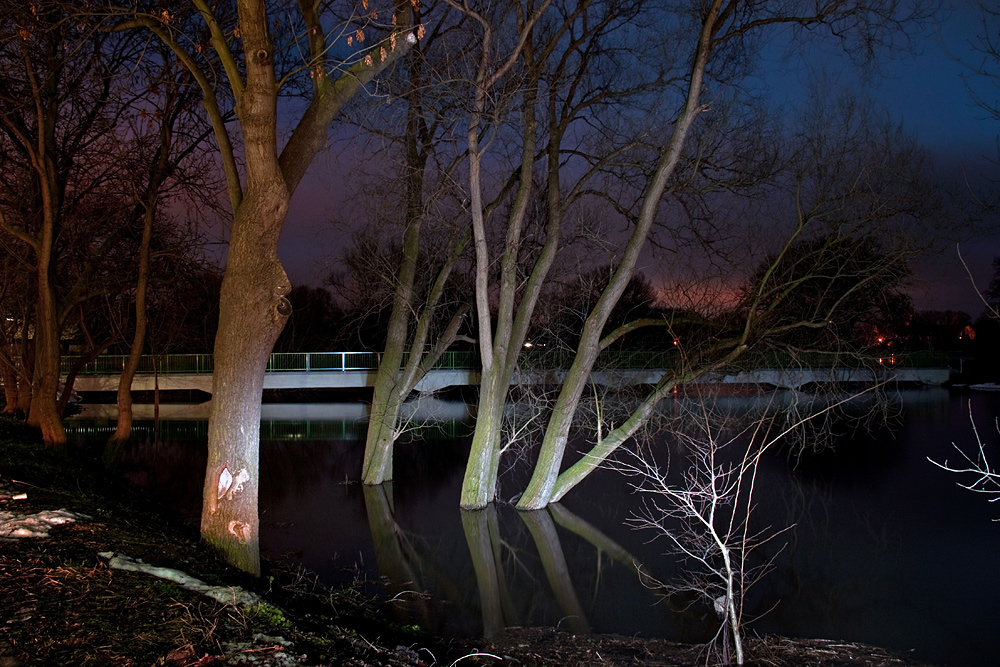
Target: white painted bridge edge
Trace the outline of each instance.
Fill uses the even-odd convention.
[[[810,383],[852,382],[867,383],[878,381],[913,382],[929,385],[941,385],[949,379],[950,371],[946,368],[889,368],[879,369],[794,368],[790,369],[761,369],[733,374],[719,373],[705,375],[693,382],[701,384],[765,384],[780,388],[797,389]],[[304,389],[361,388],[374,386],[376,370],[358,371],[273,371],[265,374],[264,389]],[[200,390],[210,394],[212,390],[212,373],[194,374],[135,375],[132,388],[137,391],[153,390],[156,381],[160,390]],[[433,370],[415,387],[420,393],[428,393],[454,386],[474,386],[479,384],[480,374],[478,370]],[[621,386],[657,383],[664,373],[663,369],[599,371],[591,374],[592,383],[601,386]],[[118,375],[86,375],[75,378],[74,389],[78,391],[117,391]],[[513,384],[560,384],[566,375],[566,370],[521,371],[513,376]]]

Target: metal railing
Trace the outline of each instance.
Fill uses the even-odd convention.
[[[793,356],[783,352],[749,353],[740,364],[752,368],[825,367],[841,366],[852,367],[880,365],[924,368],[949,366],[949,354],[944,352],[922,351],[906,353],[875,353],[861,357],[856,355],[815,353]],[[271,372],[291,372],[370,371],[378,369],[381,352],[341,352],[272,353],[266,369]],[[193,374],[214,372],[213,354],[174,354],[170,355],[143,355],[138,372],[142,374]],[[636,369],[669,368],[677,359],[677,350],[647,351],[603,350],[594,365],[596,369]],[[568,350],[536,350],[523,350],[519,360],[522,367],[537,369],[561,369],[570,367],[574,353]],[[474,351],[447,351],[433,367],[440,370],[475,370],[480,368],[478,353]],[[79,375],[118,375],[124,370],[127,355],[104,355],[85,365]],[[62,357],[62,373],[67,374],[76,359],[72,357]]]
[[[377,370],[382,354],[377,352],[346,352],[271,353],[266,370],[271,372],[352,371]],[[214,371],[214,358],[212,354],[172,354],[168,355],[143,355],[137,372],[143,374],[177,374],[210,373]],[[124,370],[128,355],[104,355],[85,365],[79,372],[80,375],[118,375]],[[449,351],[442,355],[435,367],[439,369],[469,369],[478,368],[478,357],[475,352]],[[77,358],[68,356],[62,359],[61,370],[63,374],[67,374]]]

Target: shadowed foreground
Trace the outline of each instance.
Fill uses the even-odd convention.
[[[702,649],[661,640],[602,635],[578,635],[549,628],[515,628],[488,642],[429,637],[415,627],[402,627],[383,620],[382,603],[364,598],[352,589],[332,590],[321,585],[308,573],[265,562],[265,577],[257,582],[230,568],[197,541],[195,529],[168,515],[123,483],[110,480],[81,451],[62,454],[43,449],[33,434],[10,421],[0,421],[0,667],[27,665],[140,665],[197,666],[240,664],[277,665],[424,665],[585,665],[683,667],[706,663]],[[919,665],[876,648],[848,642],[767,638],[748,642],[749,664],[779,667],[915,667]],[[113,569],[99,552],[113,552],[195,578],[213,592],[237,587],[251,593],[241,603],[209,597],[180,583],[141,572]]]

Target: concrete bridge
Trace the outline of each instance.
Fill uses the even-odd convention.
[[[887,358],[869,368],[835,368],[792,366],[785,368],[762,368],[734,373],[712,373],[695,380],[696,384],[759,384],[796,390],[811,383],[871,383],[877,381],[908,382],[939,386],[949,379],[950,371],[946,366],[916,367],[893,363],[895,358]],[[264,389],[325,389],[373,387],[377,371],[378,353],[330,352],[326,353],[273,354],[264,379]],[[213,363],[210,355],[170,355],[162,357],[145,357],[133,382],[133,390],[198,390],[211,393]],[[665,371],[659,352],[646,353],[616,352],[614,357],[598,361],[598,367],[605,368],[591,373],[591,381],[598,386],[625,386],[657,383]],[[474,352],[450,353],[416,386],[417,392],[428,393],[454,386],[474,386],[479,384],[480,372],[475,367]],[[109,355],[87,365],[76,378],[73,389],[83,392],[115,391],[125,357]],[[515,373],[513,384],[561,384],[567,371],[563,369],[527,370]]]

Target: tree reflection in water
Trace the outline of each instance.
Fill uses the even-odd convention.
[[[673,580],[682,564],[662,556],[664,546],[621,525],[638,502],[620,476],[604,470],[577,493],[528,521],[507,504],[464,516],[457,507],[467,441],[457,437],[401,444],[397,453],[396,482],[380,491],[357,484],[362,452],[359,439],[307,438],[334,430],[350,433],[347,419],[332,425],[313,422],[261,443],[261,545],[264,558],[285,559],[313,571],[332,586],[361,582],[367,592],[384,594],[400,622],[417,623],[435,633],[474,636],[512,626],[589,624],[595,631],[656,636],[684,642],[705,642],[718,621],[711,609],[681,597],[664,599],[648,582]],[[798,637],[833,637],[910,651],[922,661],[982,666],[996,664],[1000,636],[989,628],[1000,587],[996,575],[995,504],[982,503],[925,459],[950,455],[951,442],[969,440],[969,400],[977,414],[1000,414],[1000,396],[951,394],[945,389],[902,392],[904,413],[897,427],[860,434],[841,428],[831,451],[808,454],[791,462],[780,452],[762,461],[758,486],[761,523],[773,526],[798,525],[749,602],[757,632]],[[121,472],[185,516],[198,517],[205,443],[196,439],[198,421],[161,431],[171,442],[138,439],[129,444]],[[67,423],[67,431],[103,444],[114,420]],[[732,397],[733,408],[755,409],[753,403]],[[312,412],[333,414],[338,406],[324,404]],[[304,409],[281,405],[282,417]],[[774,558],[777,546],[761,558]]]

